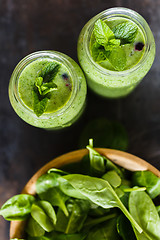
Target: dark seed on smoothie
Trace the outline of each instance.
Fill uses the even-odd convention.
[[[68,74],[64,73],[63,75],[62,73],[62,77],[64,80],[68,80],[69,77]]]
[[[144,43],[140,42],[139,42],[135,44],[135,50],[140,51],[143,49],[144,45]]]

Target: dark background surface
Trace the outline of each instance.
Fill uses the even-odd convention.
[[[44,0],[0,0],[0,206],[10,197],[20,192],[25,184],[33,174],[44,164],[59,155],[78,148],[78,139],[83,128],[88,121],[97,117],[105,116],[109,119],[120,121],[127,129],[129,136],[129,147],[128,152],[132,153],[146,160],[155,166],[160,170],[160,66],[159,62],[160,48],[160,0],[109,0]],[[155,38],[157,49],[156,59],[150,71],[133,93],[124,99],[114,100],[106,100],[102,99],[88,91],[87,106],[82,118],[73,126],[61,132],[48,132],[31,126],[22,121],[16,114],[9,103],[8,94],[8,85],[10,76],[15,66],[25,55],[38,50],[55,50],[60,51],[68,55],[77,61],[76,51],[77,39],[80,31],[86,22],[97,13],[108,8],[117,6],[122,6],[130,8],[140,13],[146,19],[150,26]],[[9,224],[0,217],[0,239],[5,240],[9,239]]]

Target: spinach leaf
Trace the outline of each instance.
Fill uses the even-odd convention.
[[[70,197],[76,198],[79,199],[87,199],[87,198],[72,186],[67,180],[62,177],[59,177],[58,179],[59,183],[59,187],[64,194]]]
[[[122,178],[123,174],[123,173],[120,168],[107,158],[99,154],[93,147],[94,146],[89,145],[85,147],[89,150],[90,164],[90,175],[92,175],[97,176],[97,175],[101,176],[105,171],[106,170],[113,170],[117,172]]]
[[[115,26],[112,30],[114,32],[115,38],[120,39],[121,39],[121,44],[124,44],[133,42],[138,30],[138,29],[134,24],[127,22],[123,22],[125,23],[121,23]]]
[[[86,239],[87,240],[112,240],[110,239],[115,240],[120,240],[120,236],[118,234],[116,227],[116,218],[112,218],[114,219],[111,219],[100,225],[98,225],[91,230],[90,231]]]
[[[54,240],[52,239],[59,240],[84,240],[86,238],[86,234],[82,233],[71,234],[67,234],[55,232],[54,231],[50,233],[47,233],[46,235],[47,239],[45,240]],[[38,239],[36,240],[40,240],[42,239]]]
[[[19,194],[14,196],[8,200],[6,202],[1,208],[0,211],[0,215],[2,215],[5,219],[9,221],[16,220],[23,220],[27,218],[31,211],[31,208],[32,204],[35,200],[36,199],[32,196],[27,194]]]
[[[56,173],[51,173],[53,172],[44,174],[38,178],[37,182],[36,183],[36,190],[37,194],[40,194],[45,192],[49,189],[59,185],[57,180],[60,175]]]
[[[31,217],[30,217],[27,223],[27,225],[25,229],[25,230],[29,236],[34,237],[39,237],[44,235],[45,234],[45,230],[39,225],[37,221],[36,221]]]
[[[114,190],[109,183],[105,180],[93,177],[77,174],[72,174],[62,177],[65,179],[76,189],[82,194],[96,204],[104,208],[110,208],[117,207],[122,211],[135,227],[139,232],[142,232],[142,228],[141,228],[130,214],[117,195]]]
[[[136,236],[135,235],[132,227],[131,224],[126,217],[122,214],[117,218],[117,229],[119,234],[122,238],[124,240],[136,240]]]
[[[55,173],[53,174],[57,173],[59,175],[65,175],[70,173],[64,171],[60,169],[54,168],[52,168],[48,170],[48,174],[50,174]]]
[[[136,231],[134,228],[136,236],[138,236],[138,238],[136,239],[159,240],[160,234],[160,219],[158,213],[154,204],[148,194],[144,192],[140,192],[134,191],[136,192],[131,192],[129,198],[129,210],[130,212],[133,217],[141,227],[143,230],[143,232],[141,233],[137,233],[137,229]]]
[[[31,215],[34,220],[46,231],[49,232],[53,230],[54,228],[53,221],[50,217],[51,213],[48,212],[51,210],[51,205],[48,207],[47,205],[40,202],[35,202],[37,203],[33,203],[31,210]],[[52,213],[54,212],[52,209]],[[53,217],[54,219],[54,216]]]
[[[84,221],[83,231],[87,232],[85,231],[88,230],[94,226],[101,223],[113,218],[115,218],[117,215],[115,212],[113,213],[114,212],[110,213],[107,215],[101,217],[95,218],[90,218],[86,219],[85,223]]]
[[[28,235],[27,240],[51,240],[51,238],[46,237],[48,236],[44,236],[34,237],[29,236]]]
[[[133,184],[136,185],[146,187],[148,193],[152,199],[153,199],[159,195],[160,195],[160,178],[154,175],[152,172],[148,171],[138,171],[133,173]]]
[[[39,195],[41,199],[47,201],[51,203],[51,205],[60,207],[66,216],[68,216],[68,211],[65,204],[66,200],[70,199],[69,198],[69,196],[65,195],[60,189],[59,187],[54,187],[49,189],[47,189],[49,190],[45,192],[40,194]]]
[[[121,185],[121,179],[118,174],[114,171],[112,170],[113,171],[109,171],[102,176],[102,178],[108,181],[111,185],[112,186],[115,188],[116,188]]]
[[[83,200],[74,199],[70,199],[67,203],[67,209],[69,213],[69,216],[66,217],[60,208],[58,211],[57,216],[57,223],[55,227],[56,231],[59,231],[64,233],[67,234],[75,233],[80,231],[86,218],[87,218],[88,211],[90,206],[89,201]]]
[[[102,176],[100,175],[104,174],[105,170],[106,159],[102,156],[96,151],[94,150],[93,145],[94,144],[91,144],[89,145],[85,147],[89,150],[90,164],[90,170],[92,175],[97,176]],[[91,143],[91,139],[90,138],[90,143]]]

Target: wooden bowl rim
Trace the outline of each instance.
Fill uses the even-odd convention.
[[[99,153],[105,156],[116,164],[129,170],[132,171],[141,170],[139,171],[148,170],[152,172],[157,176],[160,177],[160,171],[150,164],[144,160],[132,154],[118,150],[111,149],[105,148],[95,148]],[[86,149],[79,149],[81,150],[77,150],[66,153],[50,161],[38,170],[30,179],[25,186],[22,191],[23,194],[28,194],[35,195],[35,184],[37,179],[42,175],[46,173],[49,169],[53,167],[58,168],[67,164],[80,161],[84,156],[88,154],[88,150]],[[25,223],[25,221],[11,221],[10,226],[10,238],[21,238],[23,234],[23,230]]]

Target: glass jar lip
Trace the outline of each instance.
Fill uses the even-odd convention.
[[[127,8],[121,7],[114,7],[105,10],[101,12],[93,17],[86,23],[86,27],[83,40],[84,47],[89,61],[93,64],[97,71],[103,74],[117,76],[117,75],[122,76],[127,75],[139,69],[144,62],[145,62],[150,50],[151,42],[152,44],[151,38],[148,32],[152,32],[151,31],[148,24],[144,18],[138,13],[133,10]],[[116,17],[118,16],[122,16],[127,18],[133,21],[141,30],[144,36],[145,42],[145,51],[142,57],[138,63],[131,68],[128,69],[123,71],[115,71],[106,69],[94,61],[90,53],[89,46],[91,34],[92,34],[94,25],[97,20],[101,18],[102,20],[105,16],[107,20],[108,17]]]
[[[61,115],[71,106],[77,94],[78,88],[78,79],[74,70],[74,67],[69,60],[75,61],[63,53],[57,51],[49,50],[44,50],[42,51],[37,51],[30,54],[24,57],[16,66],[11,76],[10,83],[11,81],[13,91],[12,92],[13,96],[18,103],[20,104],[24,111],[34,118],[39,120],[48,119],[60,116]],[[59,62],[65,66],[69,72],[70,75],[72,80],[72,91],[71,95],[69,99],[63,107],[52,113],[44,113],[39,117],[26,105],[24,103],[21,99],[19,95],[18,88],[18,80],[21,73],[27,65],[28,65],[32,62],[38,59],[42,59],[44,58],[49,58],[54,60],[55,61]],[[15,86],[15,82],[16,84],[16,89]]]

